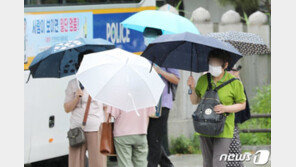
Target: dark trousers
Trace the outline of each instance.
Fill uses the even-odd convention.
[[[161,116],[158,118],[150,118],[149,122],[147,138],[149,151],[148,152],[148,167],[157,167],[159,163],[160,167],[169,167],[173,166],[173,165],[169,159],[163,146],[164,134],[169,114],[169,109],[164,107],[163,106]]]
[[[168,138],[168,123],[167,120],[164,127],[163,138],[163,147],[167,155],[169,156],[170,154],[168,143],[169,143]]]

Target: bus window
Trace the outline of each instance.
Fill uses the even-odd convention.
[[[63,5],[82,5],[99,4],[104,4],[121,3],[138,3],[142,1],[140,0],[24,0],[25,7],[26,6],[46,6]]]
[[[66,4],[102,4],[117,3],[138,3],[142,0],[65,0],[66,2]]]
[[[25,6],[29,5],[32,6],[30,5],[34,6],[47,5],[59,5],[62,0],[24,0],[24,1]]]

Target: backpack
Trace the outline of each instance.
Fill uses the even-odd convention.
[[[214,111],[214,107],[219,104],[221,104],[220,101],[218,94],[218,90],[235,80],[239,80],[237,78],[233,78],[223,83],[214,89],[212,89],[211,78],[211,74],[207,72],[208,86],[207,91],[206,91],[204,96],[202,98],[196,110],[192,115],[194,128],[196,132],[206,135],[208,135],[213,136],[218,135],[223,132],[226,118],[229,113],[223,114],[218,114]]]

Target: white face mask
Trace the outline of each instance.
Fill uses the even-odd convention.
[[[215,66],[209,65],[209,71],[211,74],[212,75],[215,77],[218,77],[223,71],[221,66]]]
[[[155,37],[144,37],[144,44],[147,46],[157,38]]]

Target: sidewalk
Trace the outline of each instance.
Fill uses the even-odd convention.
[[[191,154],[185,155],[181,154],[179,155],[174,155],[170,156],[170,159],[173,163],[175,167],[202,167],[202,155],[200,154]],[[243,164],[245,164],[245,167],[269,167],[271,166],[271,162],[270,161],[265,165],[255,165],[251,162],[247,162]],[[117,163],[115,162],[108,162],[108,167],[117,167]]]

